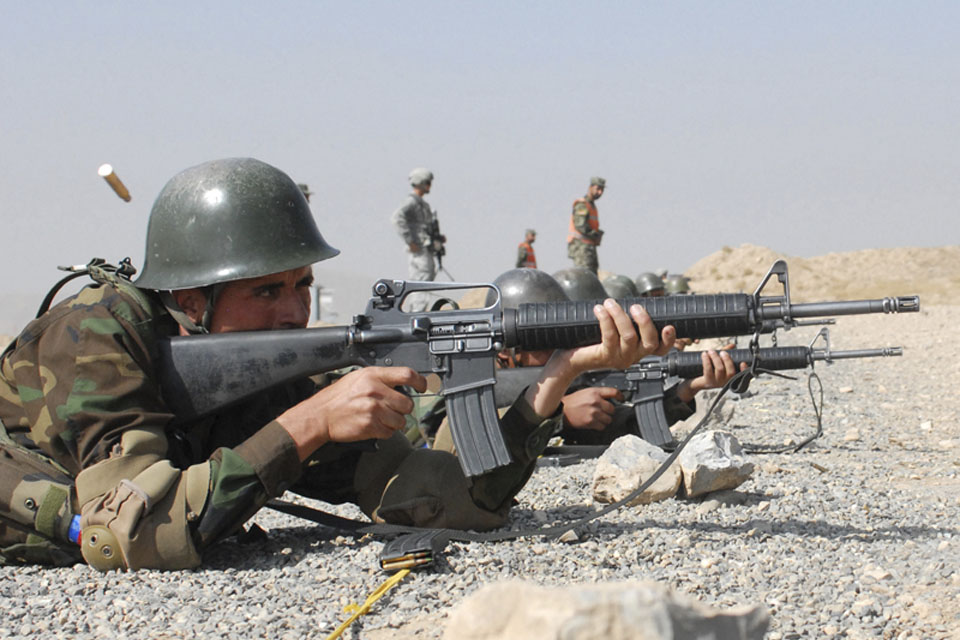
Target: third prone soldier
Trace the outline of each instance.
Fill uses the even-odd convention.
[[[536,231],[532,229],[526,229],[524,242],[519,243],[516,264],[516,268],[528,268],[537,269],[536,255],[532,246],[536,238]]]
[[[585,267],[596,273],[598,269],[597,249],[603,236],[603,231],[599,228],[598,215],[595,201],[601,197],[605,189],[605,179],[600,177],[591,177],[590,186],[585,196],[576,200],[573,205],[567,240],[568,244],[568,255],[574,262],[576,266]]]
[[[431,233],[431,229],[435,219],[435,214],[423,198],[430,191],[433,178],[432,172],[424,168],[417,168],[410,173],[409,178],[412,190],[407,199],[392,215],[391,221],[406,244],[409,257],[408,279],[420,281],[433,281],[437,272]],[[423,293],[409,296],[404,306],[408,311],[419,311],[427,309],[429,305],[429,299]]]

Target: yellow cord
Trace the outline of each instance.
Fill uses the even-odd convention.
[[[363,605],[359,605],[352,603],[345,607],[345,611],[353,614],[331,634],[327,636],[327,640],[334,640],[340,636],[357,618],[369,612],[371,606],[389,590],[410,573],[410,569],[404,569],[397,572],[370,594]]]

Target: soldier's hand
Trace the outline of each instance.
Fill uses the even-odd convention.
[[[411,242],[409,243],[408,244],[408,248],[411,253],[418,253],[420,252],[421,248],[419,244],[415,242]]]
[[[593,310],[601,328],[601,343],[574,349],[558,349],[550,356],[537,383],[529,386],[525,394],[525,399],[539,416],[547,417],[555,411],[570,384],[576,376],[586,371],[607,368],[624,369],[649,354],[665,354],[673,344],[676,332],[672,326],[665,327],[660,335],[646,311],[639,305],[632,305],[629,316],[613,299],[606,299],[602,305],[596,305]]]
[[[721,387],[738,372],[738,368],[731,358],[727,348],[719,351],[711,350],[701,352],[701,360],[704,375],[682,382],[677,389],[677,397],[684,402],[690,402],[699,391]],[[741,363],[739,370],[747,369],[747,363]]]
[[[660,334],[644,308],[639,305],[632,305],[629,316],[613,299],[606,299],[603,304],[594,306],[594,313],[598,320],[601,331],[601,343],[571,350],[570,365],[578,374],[590,370],[607,368],[624,369],[650,354],[663,355],[673,346],[676,335],[675,329],[671,326],[666,326]]]
[[[414,400],[394,387],[409,386],[420,392],[426,391],[426,379],[408,367],[368,367],[353,371],[282,414],[278,420],[295,441],[302,461],[326,442],[351,442],[374,438],[385,439],[406,425],[405,416],[414,409]]]
[[[576,429],[602,430],[612,422],[615,406],[609,399],[623,400],[622,394],[618,389],[607,387],[589,387],[567,395],[563,399],[563,411],[564,421],[566,425]]]

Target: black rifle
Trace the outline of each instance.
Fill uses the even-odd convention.
[[[665,384],[668,377],[691,379],[703,375],[701,351],[674,351],[663,357],[650,356],[624,370],[607,370],[588,372],[578,377],[571,385],[571,389],[591,387],[607,387],[619,390],[633,406],[641,437],[654,445],[661,446],[673,441],[663,404]],[[746,363],[755,373],[810,368],[819,360],[831,365],[834,360],[860,358],[902,356],[902,347],[836,351],[831,349],[828,330],[823,327],[808,346],[784,346],[747,349],[731,349],[727,351],[738,370],[741,363]],[[542,367],[503,369],[497,372],[496,399],[498,408],[511,405],[525,388],[539,379]],[[824,348],[814,348],[822,337]]]
[[[381,280],[375,283],[365,314],[355,317],[351,325],[278,331],[243,332],[167,338],[158,344],[160,386],[169,408],[182,419],[205,415],[275,385],[351,365],[372,366],[407,366],[423,374],[437,374],[440,378],[461,466],[470,477],[510,463],[510,457],[500,431],[494,395],[496,354],[502,349],[514,347],[526,350],[568,348],[599,343],[601,332],[592,310],[595,302],[524,303],[517,309],[502,309],[499,302],[481,309],[443,309],[426,312],[405,312],[400,309],[403,299],[412,292],[495,287],[489,284],[434,283]],[[617,301],[625,308],[637,303],[645,308],[659,330],[673,324],[679,337],[704,338],[751,334],[761,330],[765,321],[778,319],[788,324],[799,318],[875,313],[911,312],[919,310],[919,297],[911,296],[870,300],[790,304],[786,262],[776,261],[754,294],[687,295],[658,298],[628,298]],[[760,292],[774,274],[783,286],[782,296],[760,296]]]
[[[444,268],[442,260],[446,253],[445,249],[446,237],[440,232],[439,222],[436,211],[434,211],[432,220],[429,226],[428,231],[430,246],[433,254],[437,260],[438,270],[443,272],[453,279]]]

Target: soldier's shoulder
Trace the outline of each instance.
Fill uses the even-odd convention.
[[[92,283],[54,305],[44,314],[29,323],[18,338],[21,343],[31,341],[43,334],[62,333],[79,335],[81,331],[92,331],[98,333],[110,333],[125,332],[127,327],[133,328],[139,333],[143,333],[145,326],[149,325],[158,314],[158,302],[154,303],[150,294],[135,289],[132,284],[124,286],[108,283]]]

